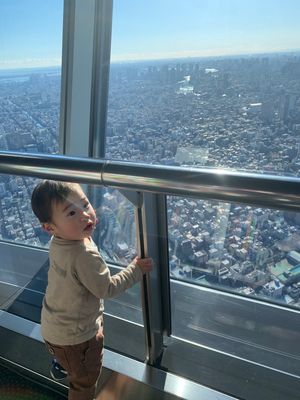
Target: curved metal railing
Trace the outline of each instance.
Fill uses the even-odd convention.
[[[29,176],[42,178],[63,180],[107,186],[114,188],[160,193],[205,199],[220,200],[228,202],[244,203],[273,208],[295,211],[300,211],[300,178],[250,173],[216,169],[194,168],[187,168],[114,161],[110,160],[73,157],[66,156],[25,153],[0,152],[0,173]]]

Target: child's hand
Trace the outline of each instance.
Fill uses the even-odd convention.
[[[151,271],[153,267],[153,263],[152,259],[148,257],[144,258],[141,258],[137,257],[131,262],[135,265],[138,265],[141,270],[141,271],[143,274],[147,273]]]

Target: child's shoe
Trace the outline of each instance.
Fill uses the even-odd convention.
[[[55,359],[52,361],[52,365],[50,370],[50,374],[53,379],[59,381],[65,379],[67,376],[67,372]]]

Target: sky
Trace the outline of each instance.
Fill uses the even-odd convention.
[[[0,69],[52,66],[61,64],[62,40],[63,0],[0,0]]]
[[[129,0],[114,0],[112,39],[112,61],[210,56],[289,51],[300,50],[300,0]],[[60,65],[61,61],[62,39],[63,0],[0,0],[0,69]]]

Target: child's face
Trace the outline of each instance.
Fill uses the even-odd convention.
[[[95,228],[96,222],[97,222],[95,212],[89,201],[79,185],[75,185],[68,197],[62,202],[57,202],[52,205],[52,222],[50,223],[44,224],[44,228],[51,234],[63,239],[72,240],[82,240],[91,236]]]

